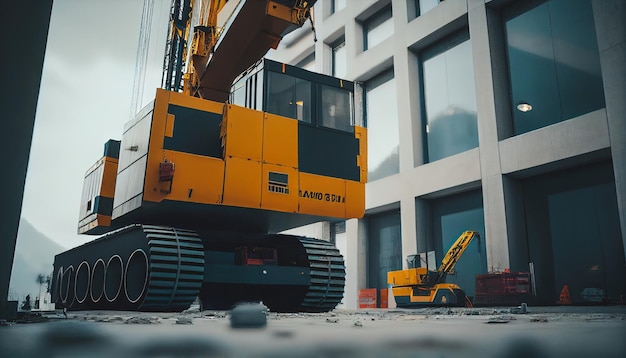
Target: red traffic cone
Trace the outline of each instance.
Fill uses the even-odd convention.
[[[572,303],[571,301],[569,289],[567,285],[564,285],[562,290],[560,294],[560,298],[559,299],[558,304],[565,305],[571,305]]]

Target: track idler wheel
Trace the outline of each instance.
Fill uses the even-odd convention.
[[[198,235],[191,231],[164,227],[144,225],[137,225],[125,228],[55,256],[55,273],[52,293],[58,305],[72,310],[91,309],[160,311],[180,311],[186,309],[195,300],[202,285],[204,274],[204,248]]]

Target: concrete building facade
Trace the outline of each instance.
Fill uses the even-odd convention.
[[[547,1],[471,0],[370,0],[358,1],[318,0],[315,6],[314,33],[309,25],[287,36],[270,58],[360,83],[364,91],[355,99],[355,111],[363,114],[368,130],[369,182],[366,187],[366,217],[341,223],[326,223],[315,230],[334,240],[346,257],[347,279],[344,303],[347,308],[356,308],[360,288],[386,288],[386,271],[407,268],[406,256],[419,253],[422,264],[434,268],[462,230],[477,230],[481,235],[467,250],[451,278],[473,297],[476,274],[506,270],[532,273],[537,303],[555,303],[564,284],[569,286],[573,301],[583,303],[585,288],[601,288],[609,301],[617,302],[626,298],[626,69],[626,2],[619,0],[551,0]]]

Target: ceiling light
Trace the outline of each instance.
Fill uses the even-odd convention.
[[[517,109],[522,112],[528,112],[532,110],[532,106],[529,103],[521,102],[517,104]]]

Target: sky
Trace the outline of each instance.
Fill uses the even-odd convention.
[[[143,0],[54,0],[52,11],[33,136],[22,207],[22,217],[26,219],[39,231],[66,248],[75,247],[94,238],[76,234],[83,180],[86,170],[102,156],[104,143],[109,139],[121,139],[123,126],[129,118]]]

